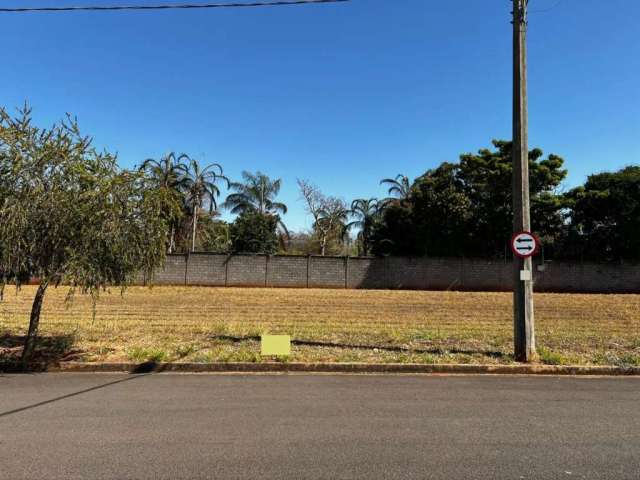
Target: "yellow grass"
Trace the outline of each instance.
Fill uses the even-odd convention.
[[[76,295],[71,305],[65,304],[67,289],[63,287],[47,291],[41,324],[42,337],[72,335],[73,349],[80,352],[79,358],[90,361],[141,360],[152,359],[170,361],[260,361],[259,346],[255,341],[234,342],[219,336],[252,336],[264,333],[288,334],[297,340],[319,341],[337,344],[329,347],[296,345],[288,361],[510,362],[512,350],[512,294],[440,292],[290,289],[262,289],[179,287],[129,288],[123,296],[117,289],[101,295],[94,312],[89,297]],[[536,299],[536,326],[542,361],[552,363],[640,364],[640,295],[577,295],[537,294]],[[20,335],[25,333],[35,287],[25,287],[18,293],[9,286],[0,307],[0,335]],[[377,349],[354,349],[353,344],[381,347]],[[399,346],[410,350],[405,352],[386,348]]]

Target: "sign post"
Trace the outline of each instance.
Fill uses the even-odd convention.
[[[517,233],[526,233],[531,229],[530,218],[528,134],[527,69],[526,41],[528,0],[513,0],[513,130],[512,153],[513,175],[513,231]],[[532,263],[531,256],[516,255],[514,262],[514,352],[516,361],[529,362],[536,358],[534,327],[533,285],[531,280],[521,280],[521,278],[532,278]],[[526,253],[525,250],[515,249],[514,252]],[[524,249],[525,241],[518,245]]]
[[[533,276],[532,259],[540,250],[540,241],[536,235],[528,231],[515,232],[511,241],[511,248],[514,255],[515,272],[514,305],[515,360],[528,362],[534,359],[536,355],[533,316]]]

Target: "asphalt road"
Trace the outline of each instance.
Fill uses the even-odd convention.
[[[270,478],[305,479],[397,478],[524,479],[562,478],[640,479],[640,379],[604,378],[381,376],[282,376],[43,374],[22,376],[0,375],[0,479],[247,479]]]

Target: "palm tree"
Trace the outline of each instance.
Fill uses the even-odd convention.
[[[159,189],[162,193],[165,204],[164,209],[164,215],[170,227],[170,232],[168,242],[168,252],[172,254],[175,247],[176,228],[178,228],[182,214],[182,206],[184,203],[184,197],[181,187],[181,179],[186,171],[185,161],[189,161],[189,157],[185,154],[177,155],[173,152],[165,155],[158,160],[150,158],[145,160],[140,167],[140,170],[145,172],[145,180],[151,183],[153,187]]]
[[[411,184],[410,180],[406,175],[399,174],[394,178],[388,178],[381,180],[380,185],[389,185],[388,193],[390,197],[382,201],[383,206],[400,201],[398,202],[403,205],[409,198],[411,191]]]
[[[243,182],[234,182],[230,184],[230,189],[235,190],[235,193],[230,194],[227,198],[225,202],[226,207],[230,209],[231,213],[238,214],[248,211],[252,211],[264,214],[287,214],[287,208],[285,204],[274,201],[279,192],[281,187],[281,179],[272,180],[266,175],[258,171],[254,174],[246,171],[242,171]]]
[[[210,215],[218,208],[217,203],[217,199],[220,195],[220,190],[217,183],[221,181],[229,187],[229,181],[223,174],[223,169],[219,164],[214,163],[202,168],[197,160],[193,159],[189,159],[189,163],[184,173],[180,179],[180,187],[185,194],[186,204],[192,216],[191,247],[191,252],[195,251],[197,224],[199,211],[204,209],[208,206]]]
[[[344,201],[340,199],[330,197],[324,199],[324,204],[318,211],[317,219],[312,226],[319,239],[320,243],[320,254],[324,257],[326,252],[329,241],[332,237],[342,242],[347,235],[348,231],[346,225],[348,220],[349,212]]]
[[[265,215],[278,215],[278,225],[286,237],[290,239],[290,235],[285,225],[278,214],[287,214],[287,206],[283,203],[275,201],[280,191],[282,182],[280,178],[273,180],[266,175],[259,171],[254,174],[243,170],[242,175],[243,182],[233,182],[229,184],[229,188],[235,192],[228,195],[224,203],[224,207],[229,209],[234,214],[241,214],[247,212],[255,212]]]
[[[368,199],[357,199],[352,202],[349,214],[354,220],[347,224],[346,229],[350,230],[354,228],[359,230],[358,237],[360,241],[362,249],[362,254],[365,256],[369,254],[372,231],[375,224],[378,221],[381,209],[381,202],[374,198]]]
[[[176,188],[185,169],[185,162],[190,159],[185,153],[178,156],[172,151],[157,160],[150,158],[145,160],[139,169],[147,172],[149,176],[158,188]]]

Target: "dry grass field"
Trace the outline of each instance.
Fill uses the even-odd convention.
[[[512,294],[441,292],[290,289],[259,289],[178,287],[130,288],[122,296],[119,290],[102,293],[93,311],[91,299],[77,294],[71,304],[64,303],[68,289],[60,287],[47,293],[41,325],[42,355],[56,355],[60,358],[90,361],[146,360],[203,362],[222,361],[261,361],[259,343],[253,337],[265,333],[287,333],[298,341],[287,361],[471,363],[512,363]],[[536,328],[541,362],[553,364],[597,364],[640,365],[640,295],[579,295],[537,294],[536,299]],[[0,348],[5,354],[16,352],[20,334],[24,335],[35,287],[25,287],[18,292],[8,286],[0,308]]]

